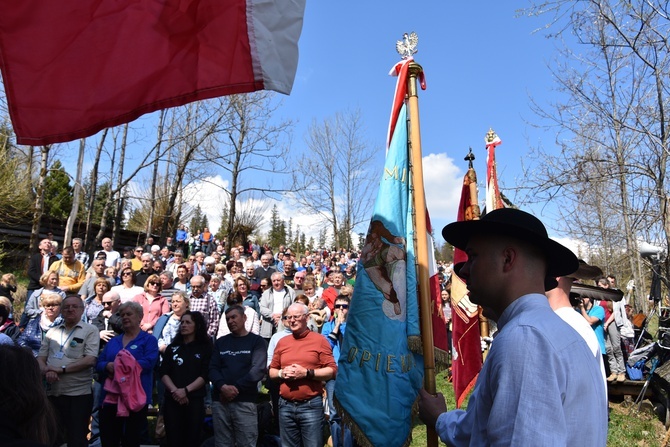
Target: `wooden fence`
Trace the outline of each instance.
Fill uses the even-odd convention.
[[[30,256],[29,247],[32,230],[32,222],[30,218],[9,223],[0,223],[0,262],[5,270],[20,270],[26,267]],[[63,242],[65,233],[66,221],[44,215],[40,223],[39,240],[46,238],[49,232],[53,233],[53,239],[59,243],[59,250],[63,247]],[[114,243],[114,249],[121,252],[125,246],[132,246],[143,245],[145,240],[145,234],[121,229],[118,238]],[[76,221],[73,228],[73,238],[79,237],[83,239],[86,227],[85,222]],[[95,237],[100,229],[100,225],[92,225],[91,238]],[[112,238],[112,229],[108,227],[103,236]],[[88,253],[91,255],[102,247],[95,247]]]

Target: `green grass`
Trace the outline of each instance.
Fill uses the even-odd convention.
[[[631,412],[617,403],[610,403],[611,412],[608,433],[608,447],[630,447],[634,446],[647,447],[660,447],[665,433],[664,427],[657,417],[648,413],[635,411]],[[444,372],[436,376],[436,387],[445,397],[449,411],[455,408],[455,401],[452,384],[445,379]],[[413,422],[412,439],[410,446],[415,447],[426,446],[427,438],[425,425],[416,416]],[[441,441],[438,445],[444,445]]]

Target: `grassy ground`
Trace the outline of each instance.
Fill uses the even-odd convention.
[[[610,418],[607,445],[611,447],[661,447],[666,432],[663,425],[656,416],[646,412],[631,411],[623,405],[618,403],[610,403]],[[443,373],[438,375],[436,382],[437,388],[445,396],[448,409],[455,409],[455,401],[452,384],[448,383]],[[426,427],[417,417],[414,421],[411,446],[413,447],[426,446]]]

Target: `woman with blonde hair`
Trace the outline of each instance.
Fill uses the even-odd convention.
[[[34,356],[37,357],[42,341],[48,330],[62,324],[61,310],[61,306],[63,299],[59,293],[47,292],[41,295],[40,308],[41,312],[30,318],[24,330],[18,338],[17,343],[22,346],[30,348],[33,352]]]
[[[160,317],[170,311],[170,305],[167,299],[160,294],[162,287],[162,283],[158,275],[152,273],[146,280],[144,287],[144,292],[139,294],[133,298],[133,301],[138,303],[142,306],[144,314],[141,323],[141,329],[149,333],[153,333],[153,329]]]
[[[159,318],[154,328],[153,335],[157,338],[159,350],[162,354],[170,343],[171,343],[179,331],[179,326],[181,318],[190,308],[190,300],[185,292],[179,291],[175,291],[172,296],[171,301],[172,310]]]
[[[40,315],[43,311],[42,300],[42,296],[46,294],[55,293],[61,296],[61,298],[65,298],[66,294],[58,287],[59,281],[59,276],[58,272],[53,271],[49,271],[42,274],[39,281],[42,286],[42,288],[35,290],[30,297],[28,297],[20,323],[20,327],[23,328],[27,325],[30,319]]]

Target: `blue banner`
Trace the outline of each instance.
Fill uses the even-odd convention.
[[[357,268],[357,276],[338,368],[335,392],[335,399],[354,435],[365,444],[376,446],[402,446],[408,444],[412,425],[412,408],[423,380],[423,358],[409,350],[420,346],[420,338],[412,215],[411,189],[407,139],[406,105],[402,105],[388,151],[373,214]]]

